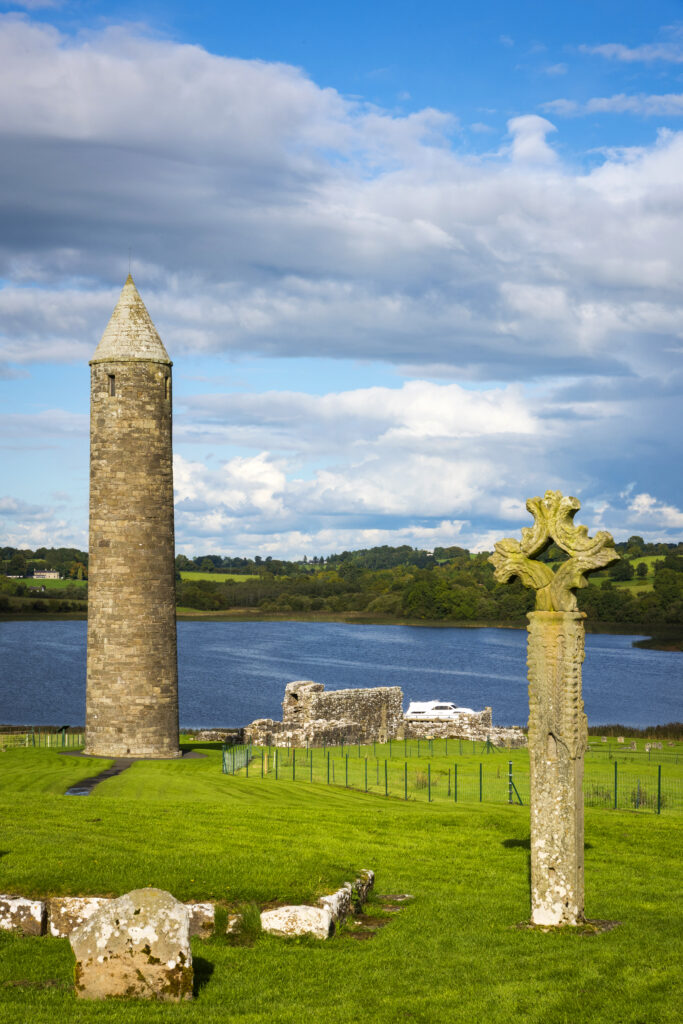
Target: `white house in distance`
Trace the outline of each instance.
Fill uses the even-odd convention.
[[[35,579],[60,579],[60,575],[58,570],[34,570],[33,577]]]

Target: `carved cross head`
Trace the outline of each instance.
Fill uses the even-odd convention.
[[[612,535],[605,531],[599,531],[594,538],[589,538],[587,527],[574,524],[573,519],[580,506],[578,499],[548,490],[543,498],[535,497],[527,500],[526,507],[534,518],[534,526],[522,528],[522,542],[508,537],[496,543],[494,554],[488,559],[495,567],[494,578],[502,584],[518,576],[523,584],[536,590],[536,611],[576,611],[578,607],[575,590],[587,586],[586,576],[615,562],[620,557],[614,548]],[[570,556],[554,572],[549,564],[533,560],[549,547],[553,541]]]

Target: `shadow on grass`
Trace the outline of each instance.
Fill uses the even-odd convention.
[[[193,989],[193,993],[195,997],[200,993],[201,989],[207,985],[214,971],[214,965],[209,961],[201,957],[193,956],[194,980]]]
[[[182,752],[187,752],[204,749],[220,752],[222,748],[222,744],[219,742],[201,742],[183,741],[178,744]]]

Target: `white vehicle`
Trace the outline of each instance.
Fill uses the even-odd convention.
[[[441,719],[445,720],[454,719],[463,714],[474,714],[473,708],[459,707],[451,703],[443,701],[429,701],[427,702],[411,702],[405,715],[405,719]]]

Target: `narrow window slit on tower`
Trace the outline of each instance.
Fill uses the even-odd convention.
[[[116,375],[110,374],[108,375],[109,389],[109,396],[114,397],[116,393],[115,376]]]
[[[165,378],[165,398],[167,401],[170,397],[170,379],[167,375]]]

